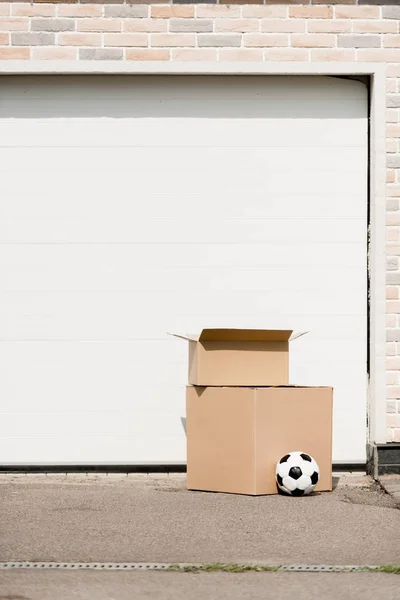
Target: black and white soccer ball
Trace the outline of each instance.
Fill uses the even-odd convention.
[[[276,469],[276,479],[278,488],[287,494],[294,496],[298,496],[307,495],[311,493],[317,484],[319,479],[319,468],[317,463],[311,456],[306,453],[298,451],[294,451],[283,456],[277,464]]]

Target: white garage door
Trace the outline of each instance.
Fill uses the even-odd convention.
[[[312,333],[292,343],[291,383],[335,386],[334,461],[365,461],[367,310],[366,250],[367,214],[367,90],[361,82],[321,77],[1,77],[0,112],[1,249],[0,452],[0,463],[169,463],[185,461],[185,385],[187,378],[187,349],[185,343],[167,336],[166,331],[195,331],[207,326],[307,328]]]

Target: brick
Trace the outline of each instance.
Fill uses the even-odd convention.
[[[387,196],[390,197],[400,197],[400,185],[395,184],[397,185],[388,185],[387,188]],[[400,219],[395,218],[395,222],[389,223],[387,224],[390,225],[399,225],[400,223]],[[391,217],[387,214],[387,218]]]
[[[226,4],[233,5],[241,5],[243,4],[243,0],[219,0],[219,4],[222,5],[228,5]],[[249,3],[247,4],[262,4],[263,0],[247,0],[245,1]]]
[[[1,47],[0,50],[0,60],[28,60],[30,57],[30,49],[25,47],[23,48]]]
[[[213,21],[209,20],[195,19],[171,19],[169,23],[169,32],[213,32]]]
[[[173,3],[178,4],[216,4],[218,0],[173,0]],[[166,0],[162,0],[163,3]],[[147,1],[145,0],[139,0],[142,1]]]
[[[211,6],[207,5],[203,6],[199,5],[196,8],[196,14],[197,18],[239,18],[241,15],[241,6],[223,5],[219,5]]]
[[[384,35],[383,38],[383,43],[384,47],[391,48],[400,48],[400,35]]]
[[[43,3],[47,4],[51,1],[52,4],[58,5],[61,3],[69,3],[76,2],[79,0],[34,0],[35,3],[41,4]],[[33,1],[31,0],[30,0],[32,4],[33,4]],[[12,3],[13,0],[11,0]],[[95,1],[97,0],[92,0]],[[2,1],[4,0],[0,0]]]
[[[293,18],[328,19],[333,19],[333,8],[330,6],[290,6],[289,9],[289,17]]]
[[[387,397],[391,399],[396,399],[400,398],[400,387],[398,386],[391,386],[387,388]]]
[[[126,49],[126,59],[136,61],[169,61],[170,57],[170,50],[166,49],[145,49]]]
[[[283,19],[287,18],[288,14],[288,7],[286,6],[273,5],[265,6],[258,6],[244,5],[242,8],[242,16],[245,18],[278,18]]]
[[[102,17],[102,7],[98,5],[89,5],[67,4],[58,6],[58,17],[76,17],[80,18],[89,17]]]
[[[387,401],[387,413],[395,413],[396,411],[396,401]],[[395,359],[387,359],[390,360],[397,360],[395,361],[399,360],[397,358]],[[398,368],[400,368],[399,366]]]
[[[388,154],[387,156],[386,163],[388,168],[399,169],[400,169],[400,154]],[[397,147],[395,151],[396,153],[397,149]]]
[[[386,224],[389,226],[396,226],[400,225],[400,214],[397,210],[393,212],[388,212],[386,215]]]
[[[387,137],[392,138],[396,138],[400,137],[400,124],[396,123],[386,124],[386,133]]]
[[[395,356],[396,354],[396,344],[393,342],[389,342],[391,343],[386,343],[386,356]]]
[[[241,47],[241,35],[237,34],[201,34],[197,36],[198,47]],[[257,34],[246,34],[249,35],[259,35]]]
[[[279,34],[257,33],[244,34],[244,45],[248,47],[287,47],[289,44],[289,36],[285,34]]]
[[[41,47],[32,48],[32,60],[75,60],[77,57],[77,49],[75,48]]]
[[[9,43],[9,34],[7,33],[0,33],[0,44],[1,46],[8,45]]]
[[[106,17],[123,18],[145,18],[149,16],[149,7],[146,5],[133,5],[125,4],[123,5],[110,5],[104,7],[104,13]]]
[[[90,32],[94,31],[103,32],[120,32],[122,28],[122,21],[118,19],[81,19],[77,21],[77,31],[82,32]]]
[[[102,48],[79,48],[79,60],[121,60],[123,57],[123,49],[109,48],[106,49]]]
[[[123,31],[126,32],[167,32],[168,21],[164,19],[152,19],[125,19],[122,21],[123,25]]]
[[[390,285],[400,285],[400,273],[387,273],[386,276],[386,283]]]
[[[400,314],[400,301],[394,301],[390,300],[386,302],[386,309],[387,313],[394,314]]]
[[[367,6],[362,7],[360,6],[335,6],[335,18],[354,19],[379,19],[380,13],[379,7]]]
[[[263,19],[261,22],[261,31],[269,33],[304,33],[306,28],[306,21],[299,19]]]
[[[398,382],[398,373],[396,372],[386,372],[386,384],[389,385],[396,385]],[[388,417],[388,424],[389,426],[393,426],[394,424],[394,422],[390,423]]]
[[[400,415],[398,414],[388,414],[387,417],[387,425],[390,427],[396,427],[400,428]],[[395,376],[398,374],[394,374]],[[397,383],[396,381],[393,383]]]
[[[209,48],[207,49],[199,49],[172,49],[172,60],[183,61],[217,61],[217,50]]]
[[[28,31],[29,25],[29,18],[0,18],[0,31],[4,31],[8,32],[15,31]]]
[[[394,78],[390,78],[386,79],[386,92],[389,93],[395,93],[397,90],[397,80]]]
[[[387,94],[387,101],[386,103],[388,108],[400,108],[400,96],[396,94],[394,95]],[[398,112],[397,115],[399,114]]]
[[[151,46],[156,47],[195,47],[195,34],[184,33],[176,34],[173,33],[169,34],[151,34]]]
[[[263,51],[260,49],[246,49],[240,48],[238,49],[221,49],[219,52],[219,61],[263,61]]]
[[[364,21],[360,20],[354,20],[352,24],[353,24],[353,33],[397,33],[397,23],[393,21],[385,20],[368,20]]]
[[[105,4],[109,4],[110,0],[66,0],[68,2],[79,2],[82,4],[99,4],[103,5]],[[124,4],[124,0],[111,0],[113,5],[114,4]],[[143,3],[142,0],[132,0],[132,2],[135,2],[139,4]],[[63,2],[64,0],[52,0],[58,2]],[[153,0],[156,4],[159,0]],[[38,1],[43,1],[41,0],[35,0]]]
[[[398,260],[399,259],[395,257],[391,257],[386,259],[386,267],[387,271],[394,270],[394,271],[398,270],[399,265]]]
[[[386,202],[386,209],[390,211],[398,210],[399,208],[399,200],[395,198],[388,198]]]
[[[345,48],[381,48],[381,39],[379,35],[369,35],[338,35],[338,46]]]
[[[136,33],[114,34],[109,34],[105,33],[104,36],[104,46],[119,47],[148,47],[148,35],[144,33]]]
[[[215,32],[239,32],[243,33],[248,32],[254,32],[259,31],[259,20],[255,19],[217,19],[215,22]]]
[[[388,65],[386,71],[387,69],[387,76],[390,77],[400,77],[400,64],[396,65]]]
[[[47,46],[55,44],[55,37],[54,33],[36,32],[25,32],[21,33],[11,33],[11,44],[14,46],[34,46],[43,45]]]
[[[305,49],[295,48],[269,48],[264,51],[264,60],[269,61],[286,61],[303,62],[309,60],[309,50]]]
[[[400,6],[384,6],[382,9],[382,15],[384,19],[389,19],[400,20]]]
[[[151,18],[160,18],[167,19],[175,17],[176,18],[190,18],[195,16],[195,10],[193,5],[182,6],[178,5],[163,5],[161,6],[151,6]]]
[[[317,49],[311,49],[311,61],[328,62],[353,62],[355,58],[355,50],[347,49],[342,49],[332,48],[328,49],[321,48]]]
[[[386,142],[386,152],[388,153],[395,154],[397,151],[397,140],[395,139],[387,139]],[[389,166],[387,163],[387,167]]]
[[[291,45],[294,47],[318,48],[321,47],[333,47],[335,43],[335,36],[327,34],[293,34],[291,37]]]
[[[361,49],[357,51],[357,60],[363,62],[400,62],[400,49]]]
[[[386,123],[398,123],[400,120],[400,110],[398,110],[394,108],[388,108],[386,112]]]
[[[10,5],[5,3],[4,4],[0,4],[0,15],[1,17],[10,15]]]
[[[62,31],[75,31],[75,21],[71,19],[33,19],[31,23],[31,31],[61,32]]]
[[[386,368],[389,370],[393,370],[400,371],[400,357],[396,356],[397,357],[390,357],[386,359]]]
[[[394,429],[393,432],[393,441],[396,442],[400,442],[400,429]]]
[[[400,329],[398,328],[394,329],[388,329],[386,332],[386,338],[387,342],[396,342],[400,341]]]
[[[40,16],[45,17],[51,17],[55,16],[56,10],[56,6],[53,4],[37,4],[23,3],[19,4],[11,3],[11,13],[13,16],[17,16],[36,17]]]
[[[400,229],[396,227],[387,227],[387,240],[390,241],[399,241],[400,237]]]
[[[101,46],[101,33],[61,33],[58,37],[58,44],[61,46]]]
[[[308,33],[334,33],[351,32],[351,21],[347,20],[335,20],[308,20]]]
[[[329,4],[332,5],[338,5],[336,4],[345,5],[353,5],[357,3],[357,0],[329,0]],[[327,0],[311,0],[311,4],[327,4]]]

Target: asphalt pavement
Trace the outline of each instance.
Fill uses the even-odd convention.
[[[235,495],[186,491],[184,477],[120,476],[22,476],[0,475],[0,560],[90,562],[180,562],[223,563],[256,562],[273,564],[342,564],[369,565],[400,564],[400,511],[395,500],[367,477],[342,477],[334,492],[299,498],[279,496],[252,497]]]

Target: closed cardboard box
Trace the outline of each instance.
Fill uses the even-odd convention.
[[[189,384],[203,386],[244,386],[287,385],[289,381],[289,342],[306,332],[296,333],[290,330],[217,329],[203,329],[200,334],[171,334],[189,341],[189,371],[188,380]]]
[[[290,451],[302,451],[314,457],[320,467],[320,478],[315,491],[327,491],[332,489],[332,412],[333,390],[329,387],[194,387],[187,387],[187,489],[255,495],[276,494],[275,468],[279,459]]]

